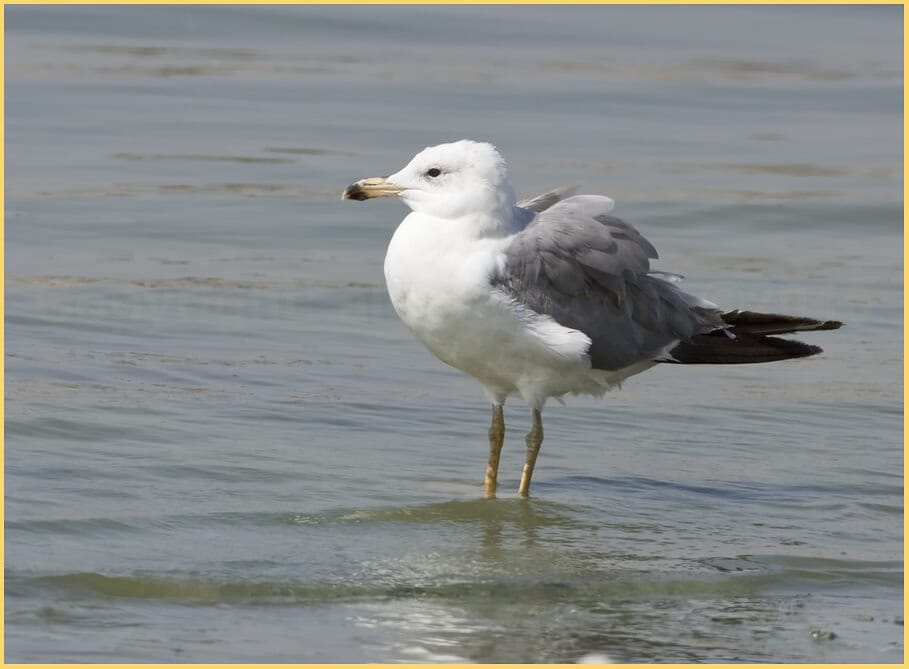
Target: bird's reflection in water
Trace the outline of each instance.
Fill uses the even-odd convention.
[[[780,615],[777,603],[758,596],[761,581],[748,578],[731,579],[702,564],[658,555],[659,527],[642,524],[605,524],[588,522],[589,508],[538,499],[505,498],[460,500],[368,512],[372,521],[409,524],[426,543],[418,547],[409,545],[404,556],[366,574],[373,587],[382,579],[381,597],[365,605],[365,622],[396,632],[388,651],[395,660],[472,661],[513,662],[575,662],[587,657],[607,657],[615,661],[692,661],[707,649],[725,658],[723,620],[739,611],[774,625]],[[684,643],[666,646],[667,634],[676,626],[695,624],[703,631],[693,648]]]
[[[579,535],[590,535],[596,528],[578,519],[583,510],[573,506],[545,500],[520,498],[510,498],[457,500],[386,511],[386,520],[406,520],[413,523],[429,523],[451,526],[460,536],[465,551],[472,554],[467,561],[483,571],[508,575],[523,573],[534,565],[547,570],[556,564],[565,566],[571,563],[587,563],[589,567],[592,555],[575,542]],[[462,553],[459,558],[463,565],[465,557]]]

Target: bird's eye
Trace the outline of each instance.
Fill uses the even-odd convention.
[[[440,169],[438,168],[430,168],[426,173],[426,175],[433,178],[437,177],[442,173]]]

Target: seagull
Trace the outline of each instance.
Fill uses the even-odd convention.
[[[601,195],[577,195],[572,187],[557,189],[517,203],[505,161],[493,144],[464,140],[424,148],[401,170],[389,176],[364,178],[346,187],[341,198],[349,201],[398,196],[411,210],[392,235],[383,267],[392,307],[416,338],[443,362],[478,380],[492,406],[488,460],[484,483],[485,497],[495,497],[500,456],[505,437],[504,404],[508,395],[519,395],[531,410],[531,428],[526,437],[526,458],[517,493],[526,498],[543,438],[542,410],[548,398],[574,394],[601,396],[630,377],[660,364],[762,363],[820,354],[821,347],[773,336],[797,331],[832,330],[843,325],[837,321],[736,310],[725,312],[710,302],[681,290],[678,275],[650,270],[650,260],[658,258],[655,248],[634,227],[611,214],[614,200]]]

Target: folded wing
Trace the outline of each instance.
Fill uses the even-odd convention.
[[[493,281],[506,295],[536,312],[550,317],[563,326],[583,332],[591,341],[589,352],[594,369],[617,370],[640,361],[660,359],[679,341],[689,341],[693,336],[723,327],[721,313],[715,306],[679,289],[674,282],[650,273],[650,260],[657,258],[657,251],[633,226],[610,214],[613,201],[603,196],[581,195],[561,200],[539,212],[506,249],[504,269]]]

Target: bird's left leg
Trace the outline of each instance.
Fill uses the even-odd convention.
[[[490,447],[489,458],[485,476],[485,494],[488,499],[494,497],[497,485],[497,476],[501,452],[504,441],[505,430],[503,405],[495,403],[492,406],[492,419],[488,434]]]
[[[530,431],[526,436],[527,455],[520,482],[518,492],[519,496],[524,497],[529,496],[529,488],[535,465],[536,460],[543,440],[543,429],[541,413],[540,409],[532,409],[532,427]]]

